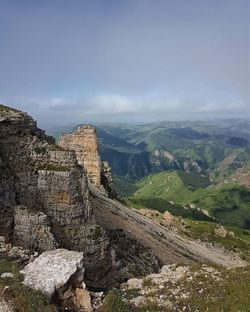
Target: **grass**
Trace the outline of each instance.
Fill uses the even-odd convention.
[[[190,273],[174,283],[170,281],[161,284],[162,288],[160,289],[156,287],[150,292],[144,294],[144,302],[140,307],[136,307],[129,304],[127,300],[130,300],[139,296],[141,292],[135,291],[135,292],[116,290],[116,289],[109,292],[104,301],[104,308],[99,312],[155,312],[186,311],[193,312],[197,311],[220,312],[224,311],[231,312],[249,312],[250,302],[250,267],[240,268],[229,270],[220,266],[213,266],[214,273],[207,273],[203,268],[202,263],[196,263],[190,267]],[[171,308],[162,307],[158,304],[160,296],[162,295],[170,300],[172,304]],[[182,296],[182,294],[188,294],[188,296]],[[178,294],[176,296],[176,289]]]
[[[130,197],[126,199],[126,201],[127,205],[131,206],[137,209],[147,208],[149,209],[156,210],[162,213],[166,211],[168,211],[175,216],[182,216],[180,217],[196,220],[200,220],[214,222],[214,219],[206,215],[200,211],[196,209],[186,209],[181,205],[176,204],[172,204],[168,201],[164,199],[158,198],[146,198]]]
[[[196,239],[200,239],[204,241],[208,241],[208,242],[221,244],[223,246],[227,249],[233,251],[237,251],[241,255],[244,260],[250,260],[250,231],[245,230],[235,227],[229,227],[225,226],[225,228],[228,232],[233,230],[235,237],[228,235],[225,237],[221,237],[216,235],[214,230],[219,226],[214,223],[202,221],[198,221],[186,220],[187,226],[187,233],[191,237]]]
[[[200,275],[194,276],[192,280],[188,284],[188,289],[190,293],[189,298],[180,300],[178,304],[179,311],[182,311],[184,307],[189,307],[188,311],[207,311],[216,312],[227,311],[234,312],[238,311],[245,312],[249,312],[250,302],[250,267],[246,268],[238,268],[231,270],[221,269],[220,272],[221,273],[220,280],[216,280],[208,275],[206,279]]]
[[[56,311],[56,307],[51,303],[49,298],[40,292],[31,289],[23,285],[22,284],[23,276],[19,272],[19,268],[15,263],[8,261],[0,261],[0,274],[7,272],[11,272],[14,276],[14,278],[0,278],[0,292],[1,294],[5,286],[9,286],[10,290],[11,298],[9,298],[13,304],[16,312],[52,312]]]
[[[209,184],[208,179],[189,173],[182,173],[178,171],[165,171],[160,173],[148,176],[137,183],[138,190],[132,195],[137,196],[135,197],[160,198],[165,199],[169,201],[172,201],[177,204],[183,204],[190,201],[192,197],[195,190],[202,189],[206,188]]]
[[[19,110],[12,108],[2,104],[0,104],[0,111],[7,111],[5,112],[9,111],[16,112],[21,112]]]
[[[119,290],[115,289],[111,291],[110,291],[106,297],[105,298],[103,307],[100,310],[100,312],[161,312],[159,311],[166,312],[170,312],[169,310],[165,309],[163,311],[162,307],[160,310],[156,303],[145,301],[145,304],[141,307],[133,307],[124,302],[122,292]]]
[[[151,278],[143,278],[142,283],[142,287],[145,288],[149,288],[155,285]]]
[[[167,171],[152,175],[149,176],[137,183],[138,190],[129,199],[133,203],[144,205],[149,208],[158,210],[162,212],[164,205],[166,210],[171,209],[170,212],[175,215],[186,217],[180,206],[193,204],[198,208],[207,210],[211,216],[215,218],[220,222],[226,225],[236,226],[247,229],[250,229],[250,189],[245,187],[231,184],[217,187],[213,186],[207,187],[208,183],[206,178],[195,176],[197,175],[183,173],[176,171],[171,172]],[[163,202],[162,200],[175,202],[172,207]],[[202,220],[194,210],[195,216],[190,217],[194,219]],[[154,202],[154,207],[150,202]]]
[[[102,233],[102,231],[101,227],[97,226],[94,227],[96,228],[91,228],[90,231],[91,232],[88,236],[88,239],[95,240],[96,240],[101,237]]]
[[[53,171],[67,172],[70,171],[70,168],[66,166],[64,166],[57,164],[45,164],[40,166],[36,169],[40,170]]]
[[[115,175],[114,176],[114,183],[116,192],[122,197],[126,197],[131,196],[135,191],[136,193],[137,188],[135,184],[135,183],[132,182],[122,177]]]

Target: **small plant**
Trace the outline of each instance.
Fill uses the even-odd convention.
[[[133,312],[133,309],[128,306],[127,304],[122,301],[122,295],[120,291],[116,289],[115,289],[110,292],[107,295],[105,299],[103,308],[103,312]]]
[[[88,236],[89,239],[94,240],[98,240],[96,239],[100,238],[101,234],[102,234],[102,230],[101,227],[97,226],[93,229],[94,228],[90,229],[91,234],[89,235]]]
[[[46,150],[44,148],[36,147],[35,146],[34,151],[38,154],[40,154],[44,152]]]
[[[155,285],[154,281],[150,278],[143,278],[142,283],[142,287],[145,288],[149,288],[155,286]]]
[[[0,104],[0,111],[7,111],[5,112],[9,111],[16,112],[21,112],[19,110],[12,108],[2,104]]]
[[[44,164],[40,166],[39,165],[38,170],[54,171],[57,171],[66,172],[70,171],[70,168],[66,166],[64,166],[57,164]]]
[[[19,272],[19,267],[15,263],[8,261],[0,261],[0,274],[6,272],[11,272],[14,277],[12,278],[0,278],[0,294],[6,286],[10,286],[11,299],[10,299],[12,303],[15,308],[15,311],[22,312],[56,312],[56,307],[51,303],[49,298],[45,295],[38,291],[33,290],[26,286],[22,285],[23,277]]]

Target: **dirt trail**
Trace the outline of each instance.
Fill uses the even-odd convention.
[[[196,260],[212,262],[218,264],[229,267],[244,266],[246,263],[234,254],[226,253],[215,248],[210,248],[196,242],[184,238],[170,230],[155,223],[148,218],[139,214],[135,211],[117,201],[108,198],[98,192],[93,188],[91,188],[91,194],[94,213],[97,223],[108,230],[113,230],[122,229],[129,236],[134,238],[143,245],[152,249],[160,260],[165,264],[169,264],[181,260],[189,262]]]

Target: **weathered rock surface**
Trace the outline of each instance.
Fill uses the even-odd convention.
[[[233,182],[247,187],[250,187],[250,172],[249,168],[244,168],[244,167],[236,170],[236,172],[233,177]]]
[[[37,128],[34,120],[25,113],[0,105],[0,231],[0,235],[4,235],[8,241],[13,241],[25,247],[35,251],[44,251],[59,247],[83,252],[88,281],[97,287],[105,287],[113,271],[114,254],[109,243],[108,238],[104,231],[96,225],[89,196],[88,181],[84,168],[78,164],[75,152],[63,149],[55,144],[54,139],[45,135],[44,131]],[[91,152],[92,147],[88,146],[86,153]],[[92,160],[93,153],[97,153],[98,149],[89,156]],[[98,169],[99,175],[101,170],[100,164]],[[94,134],[92,128],[88,130]]]
[[[95,128],[90,125],[79,126],[77,130],[70,134],[66,134],[61,137],[58,144],[63,148],[67,150],[71,150],[75,152],[78,163],[83,167],[86,171],[88,182],[96,186],[99,190],[103,192],[105,190],[109,196],[113,198],[118,196],[117,195],[114,189],[114,185],[111,168],[107,161],[101,161],[99,148],[99,144]]]
[[[97,222],[105,229],[109,231],[116,231],[120,229],[123,229],[125,235],[134,239],[143,246],[154,251],[154,253],[162,263],[167,264],[177,262],[181,260],[187,262],[194,260],[213,262],[228,267],[243,266],[247,265],[245,261],[239,259],[239,254],[237,259],[230,253],[220,253],[215,249],[208,245],[203,244],[196,241],[191,241],[174,232],[168,227],[164,227],[141,215],[134,210],[125,206],[118,202],[106,197],[99,193],[96,193],[95,189],[91,189],[91,192],[94,212]]]
[[[71,150],[75,151],[78,162],[81,165],[86,169],[88,180],[99,188],[101,184],[101,162],[99,150],[99,146],[95,128],[89,125],[85,125],[78,128],[74,133],[65,135],[60,139],[59,144],[62,147],[67,150]]]
[[[184,265],[176,266],[178,265],[167,265],[163,266],[160,273],[148,275],[141,279],[134,278],[129,280],[124,284],[122,286],[123,300],[133,306],[141,308],[148,306],[152,304],[160,310],[170,309],[172,311],[188,311],[188,308],[180,309],[177,302],[191,297],[191,293],[188,287],[189,284],[196,276],[199,281],[206,280],[208,277],[213,280],[218,281],[220,280],[220,272],[212,267],[205,265],[203,265],[194,272],[190,266]],[[197,282],[197,290],[203,292],[203,282]],[[127,293],[132,295],[127,296]]]
[[[219,226],[221,227],[217,227],[214,231],[216,235],[224,238],[226,237],[228,232],[227,231],[223,226]]]
[[[70,284],[74,284],[80,286],[83,281],[84,277],[83,253],[75,251],[71,251],[64,249],[56,249],[51,251],[47,251],[43,253],[37,258],[32,262],[25,266],[21,272],[24,274],[24,279],[23,284],[51,296],[62,287],[68,283],[70,279],[72,280]]]
[[[31,212],[24,206],[19,206],[15,208],[15,216],[14,214],[15,225],[14,240],[16,244],[24,247],[28,249],[40,251],[51,250],[57,248],[58,244],[51,230],[48,216],[42,212],[37,211]]]

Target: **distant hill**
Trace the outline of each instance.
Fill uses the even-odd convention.
[[[159,211],[159,203],[161,203],[161,209],[164,209],[164,204],[167,210],[169,206],[166,201],[171,202],[175,206],[170,210],[175,214],[179,211],[179,215],[183,215],[176,206],[184,205],[185,206],[194,208],[208,212],[210,216],[215,218],[220,222],[227,225],[238,226],[243,228],[250,229],[250,189],[235,185],[230,185],[218,187],[210,185],[209,181],[205,178],[193,174],[173,171],[174,172],[163,172],[153,175],[148,176],[136,184],[137,189],[132,196],[129,197],[130,202],[136,205],[140,204],[150,208],[153,208],[152,202],[156,204],[155,209]],[[151,203],[149,207],[149,199]]]

